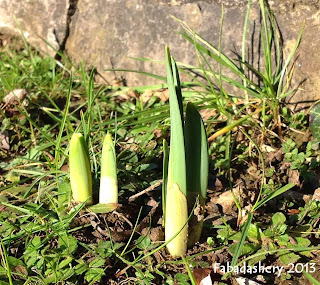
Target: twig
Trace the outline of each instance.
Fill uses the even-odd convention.
[[[135,201],[134,200],[142,195],[152,191],[163,183],[163,179],[159,180],[154,184],[150,186],[142,191],[136,194],[131,196],[130,198],[129,196],[129,202]]]
[[[120,213],[116,211],[112,212],[117,215],[117,216],[122,218],[129,224],[131,228],[133,227],[132,223],[123,215]]]

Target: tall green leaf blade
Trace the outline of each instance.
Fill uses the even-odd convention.
[[[162,191],[162,195],[163,213],[163,225],[165,225],[165,219],[166,201],[167,181],[168,177],[168,170],[169,154],[169,150],[167,141],[164,138],[163,143],[163,178]]]
[[[180,88],[178,71],[174,60],[171,56],[168,47],[166,47],[166,61],[167,77],[170,102],[170,122],[171,126],[170,143],[170,149],[168,171],[168,177],[167,188],[171,187],[173,184],[177,184],[184,195],[187,195],[186,178],[186,171],[185,152],[184,141],[183,124],[182,115],[183,117],[182,102],[181,90],[182,89],[178,90],[179,86]]]
[[[190,211],[194,206],[197,203],[198,211],[194,213],[189,223],[188,247],[192,247],[195,243],[199,241],[201,235],[203,224],[203,217],[205,206],[208,182],[209,161],[207,137],[203,121],[200,114],[192,103],[187,103],[186,115],[186,119],[184,132],[185,136],[186,160],[187,182],[187,187],[188,207]],[[196,201],[199,195],[199,202]]]
[[[178,102],[181,118],[182,126],[182,128],[184,124],[183,109],[183,103],[181,87],[180,79],[177,65],[172,56],[171,59],[172,71],[174,83],[175,88],[176,96]]]
[[[209,160],[208,149],[207,137],[206,132],[203,121],[200,114],[195,107],[190,101],[187,105],[186,113],[185,134],[186,161],[187,177],[187,192],[196,192],[201,194],[201,198],[205,199],[206,198],[208,182]]]

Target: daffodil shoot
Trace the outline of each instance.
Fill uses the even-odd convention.
[[[92,181],[88,150],[86,143],[82,134],[78,133],[73,133],[70,143],[69,158],[69,162],[70,180],[72,192],[73,199],[78,202],[84,202],[87,204],[92,204]]]
[[[170,100],[170,120],[171,124],[170,137],[170,147],[168,167],[168,173],[166,181],[167,185],[164,189],[165,201],[164,210],[165,208],[165,239],[168,243],[167,248],[170,254],[174,257],[184,256],[187,249],[188,223],[188,211],[186,191],[187,191],[186,180],[186,166],[183,127],[183,119],[182,98],[179,77],[176,64],[174,60],[171,56],[168,48],[166,46],[166,60],[167,78]]]
[[[170,254],[174,257],[184,256],[188,247],[193,246],[195,242],[199,241],[203,223],[204,205],[206,197],[208,177],[208,148],[206,131],[201,117],[195,106],[189,102],[186,109],[186,118],[184,118],[183,108],[182,95],[178,71],[175,61],[171,56],[168,48],[166,46],[166,63],[170,110],[170,151],[165,141],[164,143],[163,184],[163,205],[165,232],[165,239],[168,243],[167,248]],[[195,209],[193,213],[190,212]]]
[[[100,192],[99,195],[99,203],[103,204],[114,203],[118,203],[118,187],[117,176],[116,161],[116,157],[114,143],[111,136],[108,132],[104,139],[102,151],[101,166]]]

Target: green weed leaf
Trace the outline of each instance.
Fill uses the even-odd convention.
[[[107,258],[111,257],[114,253],[114,251],[115,251],[122,247],[124,244],[119,242],[114,244],[113,247],[110,241],[98,241],[98,245],[95,251],[101,258]]]
[[[254,224],[250,224],[248,232],[248,239],[253,242],[256,243],[260,243],[261,241],[261,232],[260,228],[256,225]]]
[[[275,239],[277,242],[279,246],[288,246],[288,244],[290,241],[289,235],[285,234],[283,234],[283,231],[280,231],[279,235],[280,234],[282,235],[277,236]],[[280,228],[281,230],[281,227],[285,226],[284,229],[286,229],[286,225],[281,225]],[[278,226],[277,230],[279,228]]]
[[[89,267],[91,268],[95,268],[100,267],[104,265],[105,261],[104,259],[98,257],[96,258],[92,261],[90,262]]]
[[[237,232],[230,228],[222,228],[217,231],[217,238],[223,242],[224,240],[228,240],[239,241],[241,237],[241,233],[239,232]]]
[[[78,264],[73,268],[75,273],[75,274],[79,275],[85,272],[86,270],[87,272],[88,266],[84,261],[80,259],[81,260],[78,260],[76,261],[80,263]]]
[[[286,218],[284,214],[280,212],[275,213],[272,217],[272,224],[275,226],[279,226],[285,223],[286,222]]]
[[[282,264],[286,265],[290,263],[294,263],[298,261],[300,258],[300,256],[294,253],[290,252],[288,253],[287,253],[279,255],[279,258]]]
[[[60,262],[58,266],[59,269],[62,269],[68,265],[72,262],[73,258],[69,256],[70,257],[68,257]]]
[[[142,273],[141,271],[136,271],[136,276],[138,280],[137,279],[137,284],[139,284],[143,285],[150,284],[150,283],[155,277],[151,274],[149,270],[146,271]]]
[[[69,205],[71,198],[71,186],[69,182],[70,181],[63,181],[62,183],[58,183],[58,208],[62,213],[68,204]]]
[[[296,245],[293,245],[293,247],[304,247],[306,248],[310,246],[311,245],[311,241],[309,239],[301,237],[296,237],[295,240],[297,243]],[[309,257],[312,257],[312,251],[300,251],[299,253],[302,255]]]
[[[24,263],[20,260],[14,257],[10,256],[8,256],[8,261],[11,267],[14,267],[20,265],[24,265]]]
[[[119,205],[120,204],[112,203],[105,204],[101,203],[98,203],[88,208],[93,212],[96,213],[108,213],[114,211]]]
[[[104,269],[100,268],[92,268],[88,270],[85,275],[85,280],[88,282],[92,282],[99,281],[104,273]]]
[[[27,266],[30,267],[37,265],[38,265],[38,269],[40,265],[41,266],[44,260],[40,252],[41,243],[41,239],[39,236],[35,236],[27,246],[25,251],[24,254],[24,260]]]
[[[139,249],[146,249],[150,246],[151,242],[150,238],[146,236],[141,236],[137,239],[136,244]]]
[[[266,251],[264,250],[266,249],[262,248],[260,249],[255,253],[258,255],[252,258],[248,261],[248,265],[252,266],[253,265],[259,262],[260,261],[262,261],[266,259],[266,254],[263,254],[259,255],[259,253],[263,253]]]
[[[260,245],[252,243],[246,243],[245,245],[244,243],[241,249],[241,252],[237,253],[239,254],[239,257],[246,255],[250,255],[256,252],[260,247]],[[234,257],[237,252],[238,243],[233,243],[229,248],[229,251]]]
[[[77,244],[77,240],[72,236],[67,234],[68,233],[65,233],[61,235],[60,234],[58,242],[59,248],[62,252],[69,255],[75,252],[78,246]]]
[[[177,273],[178,274],[174,274],[176,275],[174,276],[179,285],[189,285],[188,280],[189,282],[189,278],[187,274]]]
[[[315,140],[318,140],[316,141],[320,142],[320,104],[318,104],[311,110],[310,115],[310,129]]]
[[[7,271],[4,267],[0,266],[0,276],[6,276],[7,275]]]

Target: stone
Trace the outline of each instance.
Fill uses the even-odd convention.
[[[67,53],[76,62],[82,61],[87,65],[95,66],[109,83],[115,77],[123,76],[126,80],[127,85],[136,85],[162,83],[157,80],[136,73],[112,72],[106,72],[105,69],[114,68],[121,68],[151,72],[164,75],[164,66],[160,64],[152,64],[147,62],[134,60],[128,57],[147,57],[163,61],[164,55],[164,48],[166,44],[170,45],[172,53],[178,60],[188,62],[190,57],[189,53],[193,50],[191,45],[183,43],[176,32],[178,25],[170,16],[174,15],[187,21],[194,29],[198,29],[203,21],[203,15],[198,4],[194,3],[171,5],[156,1],[126,1],[100,0],[94,1],[80,0],[77,5],[77,10],[71,21],[70,34],[66,46]],[[219,5],[215,5],[209,10],[216,13],[219,19]]]
[[[7,150],[10,150],[10,145],[9,136],[7,131],[6,131],[2,133],[0,131],[0,148]]]
[[[178,34],[179,24],[170,16],[172,15],[184,21],[205,39],[216,47],[219,45],[219,39],[222,5],[224,6],[224,18],[222,44],[222,50],[234,60],[241,51],[243,27],[247,6],[247,1],[210,0],[202,1],[178,1],[106,0],[78,0],[77,9],[71,21],[70,32],[66,46],[66,51],[75,62],[82,62],[88,66],[95,67],[108,84],[115,78],[124,77],[128,86],[162,84],[159,80],[135,73],[105,71],[111,68],[138,70],[165,76],[164,64],[133,60],[132,57],[149,58],[160,61],[164,59],[164,46],[169,45],[172,54],[177,61],[189,64],[198,65],[194,47]],[[318,90],[320,82],[317,71],[320,67],[320,57],[316,51],[320,46],[320,38],[313,36],[318,33],[317,28],[320,18],[316,1],[268,1],[274,12],[279,24],[284,42],[285,60],[294,46],[305,19],[306,25],[301,46],[298,51],[296,60],[294,65],[296,73],[292,82],[292,88],[298,87],[308,92],[298,91],[294,97],[289,99],[294,105],[296,101],[310,101],[320,98]],[[261,65],[261,47],[259,43],[259,29],[260,13],[257,1],[253,1],[247,35],[247,46],[250,51],[250,60],[256,67],[259,61]],[[182,74],[182,80],[187,80],[186,76]],[[260,47],[260,57],[257,51]]]
[[[87,68],[96,67],[99,74],[99,82],[110,84],[115,81],[120,82],[123,76],[128,86],[162,84],[163,81],[140,74],[120,71],[106,71],[111,68],[137,70],[165,76],[165,67],[162,63],[135,60],[131,57],[148,58],[160,61],[164,61],[164,46],[169,45],[172,54],[178,62],[199,66],[194,46],[181,37],[176,31],[181,31],[179,24],[171,16],[181,19],[211,44],[218,48],[222,7],[224,14],[222,34],[222,51],[235,60],[241,53],[243,26],[247,8],[247,0],[93,0],[31,0],[27,1],[9,0],[0,0],[0,33],[18,34],[20,30],[15,27],[14,16],[18,20],[29,43],[51,55],[56,55],[37,35],[48,41],[58,50],[65,51],[75,64],[84,63]],[[290,88],[298,88],[296,94],[287,98],[294,109],[296,102],[306,101],[307,105],[320,98],[320,80],[318,73],[320,66],[320,39],[317,35],[320,19],[319,9],[320,5],[318,0],[291,0],[281,1],[269,0],[268,2],[279,24],[284,46],[284,61],[288,57],[295,44],[304,22],[305,26],[301,44],[295,57],[294,72]],[[261,46],[259,39],[259,24],[261,20],[258,0],[253,0],[246,39],[249,63],[262,67]],[[244,94],[241,91],[223,86],[233,94]],[[185,74],[181,74],[181,80],[191,80]],[[216,71],[218,65],[210,63]],[[224,67],[222,71],[230,75]]]
[[[67,32],[67,26],[68,13],[70,6],[69,0],[30,0],[26,1],[12,0],[0,0],[0,33],[12,35],[19,37],[23,34],[28,43],[35,47],[44,53],[53,56],[57,55],[55,50],[59,50],[65,43]],[[46,41],[53,47],[51,47],[44,41]]]
[[[317,70],[320,70],[320,56],[319,52],[320,44],[320,39],[317,35],[319,34],[320,14],[320,5],[319,1],[311,0],[306,0],[302,1],[280,1],[279,5],[276,7],[275,14],[282,33],[284,44],[284,50],[286,57],[294,46],[299,33],[305,23],[305,25],[302,36],[302,40],[295,58],[293,82],[291,86],[300,89],[294,96],[289,96],[288,100],[292,106],[297,111],[299,111],[301,107],[309,106],[316,100],[320,99],[320,78]],[[271,1],[276,3],[278,1]]]
[[[4,96],[3,101],[6,104],[10,104],[22,102],[22,104],[24,100],[27,94],[27,93],[26,89],[16,89]]]

